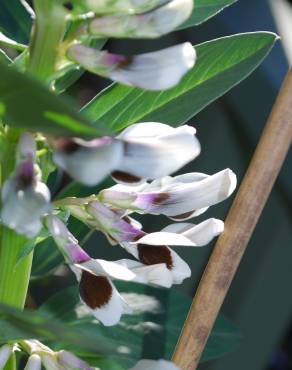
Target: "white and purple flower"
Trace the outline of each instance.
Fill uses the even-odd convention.
[[[34,138],[29,134],[23,134],[20,139],[17,154],[18,158],[15,173],[8,179],[3,184],[1,195],[2,199],[1,220],[3,224],[19,233],[31,238],[35,237],[40,231],[42,227],[42,219],[50,210],[50,193],[48,187],[40,179],[40,172],[35,163],[35,154],[36,148]]]
[[[128,56],[113,54],[106,51],[100,51],[81,44],[74,44],[68,48],[67,55],[69,59],[91,72],[111,79],[126,85],[138,87],[143,89],[156,91],[168,89],[175,86],[188,71],[194,67],[196,60],[196,54],[195,50],[191,44],[187,42],[182,44],[167,48],[162,50],[134,56]]]
[[[236,176],[230,169],[226,169],[210,176],[200,173],[190,173],[173,177],[163,177],[150,183],[144,183],[135,187],[119,184],[104,190],[99,195],[99,199],[105,203],[115,207],[141,213],[148,213],[156,215],[163,214],[177,221],[185,220],[201,214],[211,206],[224,200],[232,194],[236,186]]]
[[[86,141],[78,139],[64,139],[56,140],[55,147],[54,160],[56,164],[67,172],[76,180],[87,185],[94,185],[101,181],[105,176],[111,173],[117,181],[125,183],[138,183],[142,180],[153,179],[173,173],[198,156],[200,152],[200,145],[195,135],[196,130],[192,127],[186,125],[178,128],[174,128],[161,123],[150,122],[148,123],[139,123],[131,126],[126,129],[115,138],[106,137],[100,138],[90,141]]]

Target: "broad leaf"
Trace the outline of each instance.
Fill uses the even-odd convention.
[[[21,311],[6,305],[0,304],[0,340],[2,344],[8,341],[18,341],[18,340],[34,338],[43,341],[58,341],[65,345],[70,345],[89,350],[99,355],[107,353],[116,353],[116,349],[109,344],[98,332],[92,333],[85,331],[81,328],[75,328],[71,326],[65,325],[56,319],[50,319],[45,315],[38,312],[28,311]]]
[[[213,101],[228,91],[249,75],[263,60],[269,52],[277,38],[275,34],[266,32],[240,34],[222,38],[201,44],[196,47],[198,58],[197,64],[176,87],[164,92],[148,92],[135,88],[114,84],[97,95],[83,110],[92,121],[101,121],[106,125],[117,131],[122,129],[136,122],[147,121],[153,121],[164,122],[176,126],[184,123]]]
[[[173,290],[155,289],[147,286],[119,282],[115,283],[119,290],[133,308],[133,314],[123,316],[122,320],[114,329],[105,327],[99,324],[85,309],[81,309],[77,289],[72,287],[53,296],[40,308],[40,312],[48,315],[49,319],[58,317],[70,327],[79,328],[90,333],[99,333],[106,338],[114,346],[123,349],[124,354],[115,355],[113,358],[118,360],[119,364],[123,365],[126,369],[133,365],[139,358],[171,358],[171,356],[190,305],[191,299]],[[203,361],[220,356],[235,349],[239,345],[240,335],[231,323],[220,315],[209,340],[203,357]],[[80,355],[90,358],[92,365],[97,365],[95,355],[81,351]],[[59,348],[58,343],[54,344]]]
[[[0,62],[0,91],[1,117],[6,124],[35,131],[40,131],[57,135],[65,135],[87,137],[94,137],[101,134],[102,130],[91,126],[86,119],[73,108],[74,103],[70,105],[66,101],[50,92],[37,81]]]
[[[179,29],[182,29],[194,26],[194,25],[198,25],[206,21],[217,14],[221,11],[226,7],[236,2],[238,0],[195,0],[194,3],[194,9],[192,14],[188,20],[181,26],[180,25]]]

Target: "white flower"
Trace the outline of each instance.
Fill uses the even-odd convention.
[[[128,370],[179,370],[179,368],[173,363],[168,361],[162,360],[150,360],[145,359],[141,360],[132,368]]]
[[[50,209],[50,192],[46,184],[40,181],[40,176],[37,172],[34,162],[35,158],[35,144],[33,138],[28,134],[24,134],[20,139],[17,156],[18,156],[18,162],[15,173],[8,179],[4,182],[1,194],[2,199],[1,220],[3,224],[21,234],[23,234],[29,238],[33,238],[38,234],[42,227],[42,218]]]
[[[138,178],[153,179],[167,175],[176,171],[198,156],[200,152],[200,146],[199,142],[195,136],[196,130],[192,127],[186,125],[176,128],[160,123],[152,122],[145,123],[137,123],[125,129],[117,138],[125,142],[125,151],[117,172],[112,173],[114,178],[123,182],[128,182],[127,177],[121,174],[131,175]]]
[[[186,262],[182,260],[178,254],[172,250],[169,246],[187,246],[198,247],[208,244],[212,239],[220,234],[224,230],[224,225],[222,221],[214,219],[207,220],[197,225],[189,224],[171,225],[161,231],[147,234],[131,222],[131,218],[127,217],[122,217],[114,211],[97,201],[91,201],[86,208],[87,211],[93,218],[96,223],[96,228],[108,235],[117,242],[137,259],[145,265],[165,264],[169,271],[171,272],[174,284],[179,284],[186,278],[191,277],[191,271]]]
[[[130,309],[115,287],[111,280],[115,279],[169,287],[172,285],[172,279],[170,274],[164,264],[153,266],[144,266],[143,264],[128,260],[124,260],[113,262],[100,259],[92,259],[88,255],[78,244],[78,242],[66,227],[64,223],[55,216],[50,215],[47,219],[47,224],[52,236],[69,264],[70,269],[74,272],[79,283],[79,287],[80,299],[88,308],[97,319],[107,326],[115,325],[120,319],[123,313],[129,313]]]
[[[231,195],[236,186],[236,176],[230,169],[226,169],[211,176],[199,173],[190,173],[174,177],[165,177],[154,181],[150,184],[146,183],[135,187],[118,184],[101,192],[99,198],[103,202],[113,206],[143,213],[159,214],[163,214],[173,219],[180,221],[199,215],[208,209],[208,207],[218,203],[224,200]]]
[[[30,340],[24,340],[25,348],[30,354],[30,356],[25,368],[25,370],[40,370],[42,364],[46,370],[94,370],[87,363],[79,358],[71,352],[62,350],[57,352],[54,351],[37,340],[32,339]]]
[[[116,169],[122,157],[123,145],[121,142],[109,137],[102,137],[90,141],[86,141],[81,139],[65,139],[57,140],[53,158],[55,163],[61,168],[67,172],[76,180],[87,185],[94,185],[101,181],[112,171]]]
[[[174,128],[161,123],[151,122],[147,123],[138,123],[127,128],[114,139],[107,137],[99,138],[91,141],[87,141],[74,139],[65,139],[57,140],[55,145],[54,162],[66,171],[76,180],[87,185],[95,185],[100,181],[108,174],[112,172],[113,177],[118,181],[129,183],[136,183],[144,179],[153,179],[159,177],[164,176],[176,171],[199,155],[200,151],[200,145],[195,135],[196,130],[192,127],[186,125],[178,128]]]
[[[104,37],[143,38],[154,38],[169,33],[189,18],[193,8],[193,0],[172,0],[155,9],[144,14],[118,15],[109,15],[95,18],[89,25],[89,32],[95,36]]]
[[[84,68],[92,72],[129,86],[135,86],[143,89],[156,91],[168,89],[176,85],[187,72],[194,66],[196,59],[196,52],[190,43],[187,42],[182,44],[167,48],[162,50],[134,56],[127,56],[112,54],[105,51],[99,51],[80,44],[75,44],[70,47],[67,52],[67,56],[74,62],[79,64]]]

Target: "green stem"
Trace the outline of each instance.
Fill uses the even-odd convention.
[[[31,73],[43,81],[49,82],[51,76],[56,70],[56,63],[59,50],[58,49],[64,35],[66,27],[66,13],[64,8],[59,4],[51,0],[34,0],[34,7],[36,15],[36,19],[34,25],[32,41],[30,47],[30,61],[28,69]]]
[[[19,262],[18,261],[20,253],[24,245],[27,241],[27,239],[17,234],[8,228],[2,227],[0,258],[0,302],[20,308],[24,307],[28,287],[31,268],[33,254],[31,253]]]

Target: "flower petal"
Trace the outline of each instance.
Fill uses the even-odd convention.
[[[207,220],[206,220],[201,223],[197,225],[186,223],[172,224],[163,229],[163,231],[169,233],[173,235],[172,233],[179,233],[186,238],[194,243],[192,244],[198,246],[203,246],[209,243],[215,237],[221,234],[224,230],[224,223],[220,220],[212,218]],[[171,245],[178,245],[176,244],[168,244]]]
[[[89,25],[89,32],[95,36],[104,37],[135,38],[156,38],[169,33],[189,18],[193,8],[193,0],[173,0],[151,11],[144,14],[132,15],[112,15],[95,18]]]
[[[84,270],[82,274],[79,287],[79,291],[81,300],[90,310],[94,316],[106,326],[111,326],[118,323],[123,313],[129,313],[129,308],[114,286],[108,278],[101,276],[96,276]]]
[[[173,128],[165,124],[152,122],[146,123],[139,123],[131,126],[122,132],[117,138],[124,140],[126,144],[125,152],[122,160],[119,166],[119,170],[141,178],[156,178],[167,175],[176,171],[199,155],[200,151],[200,144],[194,135],[196,131],[194,128],[186,125],[178,128]]]
[[[107,175],[117,167],[122,155],[122,143],[109,137],[103,137],[91,141],[63,139],[56,143],[56,148],[53,159],[58,166],[70,174],[71,177],[80,182],[89,186],[95,185],[102,180]]]
[[[80,44],[73,45],[68,49],[67,56],[74,62],[79,64],[84,68],[90,71],[126,85],[139,87],[143,89],[156,91],[168,89],[176,85],[187,72],[194,66],[196,59],[196,52],[189,42],[178,45],[154,52],[139,55],[131,57],[121,55],[111,54],[104,51],[99,51]]]
[[[30,238],[34,237],[38,234],[42,227],[41,219],[50,209],[50,191],[44,183],[38,182],[35,185],[29,186],[23,189],[18,189],[17,179],[9,179],[3,184],[2,195],[2,200],[3,204],[1,212],[1,219],[3,224],[21,234],[23,234]]]
[[[162,360],[150,360],[145,359],[141,360],[132,368],[128,370],[179,370],[179,368],[173,363],[168,361]]]
[[[128,259],[123,259],[115,262],[127,267],[132,271],[136,276],[134,281],[138,283],[150,284],[167,288],[171,288],[173,281],[171,272],[169,271],[164,263],[152,265],[147,266],[137,261],[132,260]]]
[[[70,232],[64,223],[57,217],[53,215],[49,215],[46,220],[47,226],[52,236],[64,257],[69,264],[73,264],[85,262],[92,260],[87,253],[79,246],[78,241]]]
[[[67,370],[94,370],[94,368],[90,367],[86,362],[82,360],[71,352],[63,350],[62,350],[58,352],[58,361],[63,368]]]
[[[100,276],[106,276],[115,279],[126,281],[133,281],[136,277],[135,273],[128,269],[127,267],[115,262],[112,262],[100,259],[91,259],[90,261],[84,262],[81,264],[75,264],[75,266],[87,271],[95,275]]]
[[[25,370],[41,370],[42,367],[41,362],[41,357],[39,355],[35,354],[34,354],[30,356],[24,369]]]

